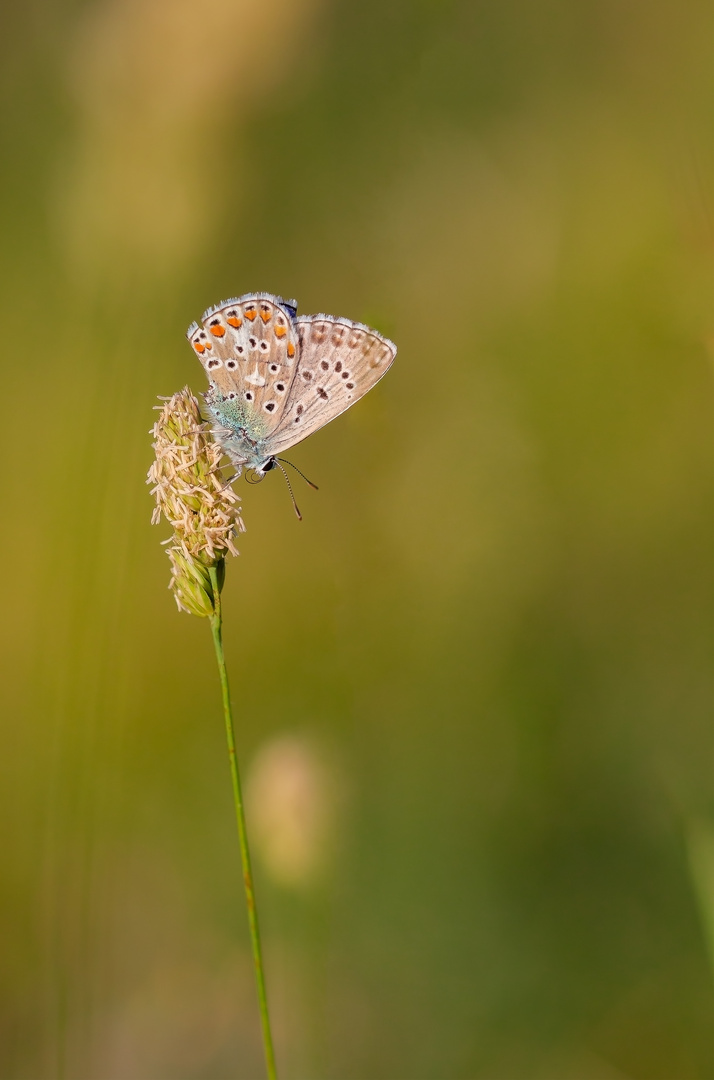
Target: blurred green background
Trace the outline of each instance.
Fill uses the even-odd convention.
[[[176,611],[146,485],[156,395],[206,385],[183,331],[210,303],[254,289],[298,297],[301,313],[324,311],[374,324],[399,344],[395,368],[361,404],[288,455],[321,489],[296,488],[305,520],[298,524],[279,474],[252,488],[239,481],[247,530],[225,588],[226,644],[246,781],[280,1072],[284,1080],[695,1080],[713,1076],[714,804],[712,797],[712,457],[711,452],[712,8],[701,0],[541,0],[262,0],[31,1],[0,12],[3,378],[6,392],[2,651],[0,1076],[5,1080],[253,1080],[263,1068],[216,673],[207,623]]]

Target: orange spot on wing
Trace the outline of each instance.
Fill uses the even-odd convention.
[[[220,325],[209,327],[211,333],[215,336],[220,338],[220,337],[224,336],[226,332],[224,326]]]
[[[235,317],[230,317],[226,320],[231,326],[235,328],[239,328],[242,324],[242,319]]]
[[[246,310],[245,313],[246,318],[252,322],[256,318],[257,312],[254,310]]]
[[[287,349],[287,353],[290,358],[293,358],[295,355],[295,348],[293,344],[289,342]]]
[[[194,342],[194,347],[196,351],[200,354],[202,354],[205,350],[205,349],[204,345],[199,342]]]
[[[261,309],[260,315],[265,325],[270,320],[272,312],[268,311],[262,311]]]
[[[204,347],[205,347],[206,350],[211,351],[212,349],[212,345],[210,344],[212,343],[206,342]]]
[[[276,326],[275,329],[275,334],[278,338],[282,338],[286,335],[287,331],[286,327]]]

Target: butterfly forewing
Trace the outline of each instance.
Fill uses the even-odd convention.
[[[204,313],[201,326],[195,324],[189,329],[188,337],[208,376],[210,384],[207,400],[212,409],[241,407],[253,435],[268,439],[280,422],[296,370],[299,345],[295,325],[290,313],[293,305],[269,294],[256,293],[222,303]]]
[[[299,442],[338,416],[368,392],[390,367],[396,355],[396,345],[367,326],[345,319],[322,315],[297,317],[296,324],[299,341],[297,370],[291,384],[280,420],[270,435],[270,453],[277,454]]]

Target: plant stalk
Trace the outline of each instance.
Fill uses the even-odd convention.
[[[268,1080],[277,1080],[276,1070],[266,992],[264,971],[251,864],[237,756],[228,681],[222,639],[222,621],[220,591],[216,568],[212,567],[209,571],[214,595],[214,614],[209,616],[220,677],[230,769],[241,856],[249,925],[255,972]]]

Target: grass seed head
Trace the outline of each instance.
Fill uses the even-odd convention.
[[[238,555],[234,540],[236,533],[246,531],[239,509],[240,498],[223,479],[220,463],[223,456],[222,448],[215,443],[201,417],[198,401],[187,387],[166,401],[153,428],[155,459],[148,472],[147,483],[151,484],[156,503],[152,516],[152,523],[158,523],[163,515],[175,530],[167,548],[172,572],[169,586],[174,593],[179,608],[201,616],[210,616],[214,609],[214,599],[209,570],[215,567],[220,585],[224,577],[226,554]]]

